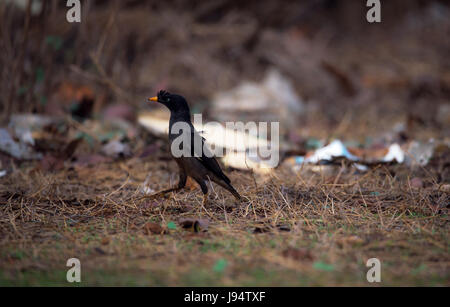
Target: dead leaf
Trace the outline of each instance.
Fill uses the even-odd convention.
[[[209,224],[209,220],[205,219],[199,219],[187,218],[185,219],[181,219],[179,222],[183,229],[196,233],[201,232],[207,231]]]
[[[290,247],[288,248],[282,252],[283,257],[288,258],[290,258],[297,261],[304,260],[312,261],[314,258],[310,251],[306,249],[299,249]]]
[[[62,155],[65,159],[70,158],[72,157],[76,150],[78,146],[81,142],[83,140],[79,139],[75,139],[68,143],[64,149]]]
[[[145,230],[148,235],[153,234],[162,234],[166,233],[166,230],[158,224],[150,222],[149,222],[145,224],[144,227]]]

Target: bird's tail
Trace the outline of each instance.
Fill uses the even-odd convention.
[[[234,188],[234,187],[229,184],[228,187],[230,189],[228,189],[233,195],[237,200],[241,200],[241,196],[240,195]]]
[[[227,190],[232,193],[234,197],[238,200],[241,200],[241,196],[240,195],[234,188],[230,183],[224,182],[224,181],[217,178],[213,177],[213,181]]]

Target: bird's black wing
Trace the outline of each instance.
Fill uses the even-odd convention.
[[[216,175],[217,177],[221,179],[228,184],[230,184],[230,180],[223,172],[219,164],[215,158],[206,146],[204,146],[206,139],[201,136],[194,130],[191,135],[191,148],[198,151],[200,149],[194,147],[195,142],[196,138],[198,143],[201,137],[201,147],[201,152],[197,152],[196,158],[210,171]]]

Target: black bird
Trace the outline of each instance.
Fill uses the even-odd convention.
[[[195,129],[191,121],[191,116],[189,107],[184,97],[161,90],[156,97],[149,98],[149,101],[153,101],[158,102],[166,106],[171,111],[169,126],[169,140],[172,156],[178,165],[180,173],[179,182],[176,187],[162,191],[151,196],[155,196],[183,189],[186,184],[188,175],[199,184],[204,195],[203,200],[204,205],[207,201],[208,188],[206,182],[209,179],[232,193],[238,201],[241,197],[231,184],[230,180],[223,172],[219,164],[213,155],[204,145],[205,140]],[[183,136],[182,142],[177,141],[175,149],[179,149],[184,152],[184,156],[175,155],[172,151],[172,145],[175,140]],[[185,130],[173,129],[174,125],[182,127]]]

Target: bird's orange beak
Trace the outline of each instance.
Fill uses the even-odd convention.
[[[157,102],[158,101],[158,97],[152,97],[147,100]]]

